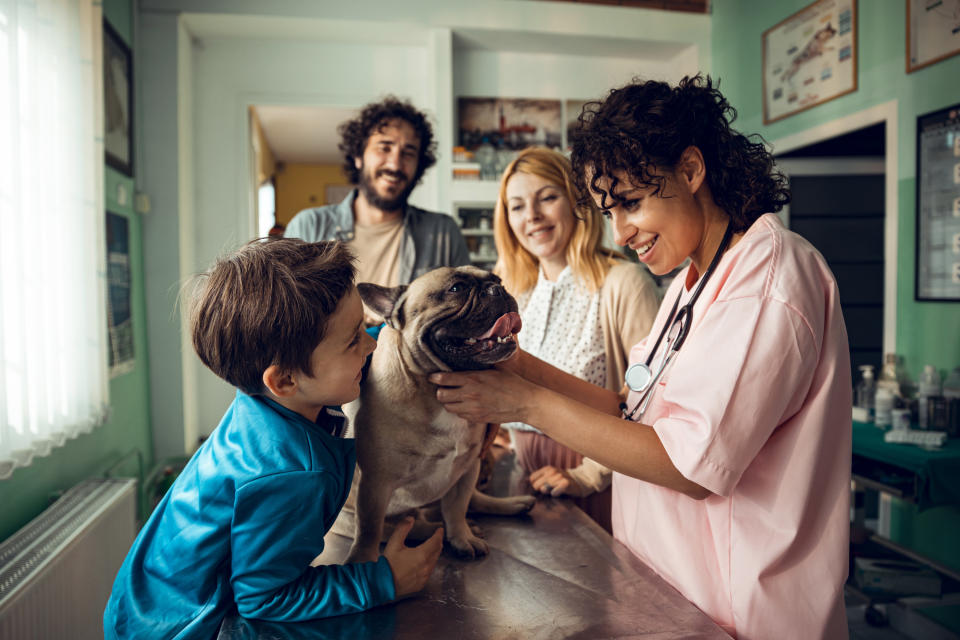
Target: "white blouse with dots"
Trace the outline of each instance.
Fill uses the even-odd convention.
[[[604,386],[606,382],[606,358],[600,314],[600,291],[591,292],[567,265],[554,282],[547,280],[541,268],[537,283],[533,289],[518,296],[519,311],[522,321],[522,329],[517,336],[519,346],[527,352],[562,370],[594,384]],[[520,430],[537,431],[534,427],[513,421],[502,426]]]

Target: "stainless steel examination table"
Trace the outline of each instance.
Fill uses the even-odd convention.
[[[566,499],[540,498],[531,513],[522,517],[475,516],[491,549],[489,555],[476,561],[457,560],[443,554],[424,591],[411,598],[362,613],[300,623],[273,623],[230,616],[222,624],[219,639],[415,639],[446,640],[455,639],[500,640],[638,638],[662,640],[730,638],[723,630]],[[329,533],[324,557],[338,562],[347,556],[350,540]]]

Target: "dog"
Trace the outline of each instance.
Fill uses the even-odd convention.
[[[440,371],[485,369],[511,356],[517,348],[514,336],[521,328],[517,304],[492,273],[469,265],[460,268],[442,267],[426,273],[407,285],[390,288],[367,283],[358,283],[358,291],[365,304],[385,319],[359,398],[343,407],[355,435],[358,467],[351,493],[355,501],[355,532],[347,563],[377,560],[386,520],[394,522],[408,515],[418,516],[418,524],[429,529],[411,537],[427,537],[439,524],[425,521],[423,507],[439,501],[447,549],[459,557],[476,558],[487,554],[488,546],[466,520],[468,508],[481,513],[512,515],[528,512],[535,502],[534,496],[491,497],[476,490],[482,450],[491,443],[500,425],[471,423],[446,411],[436,398],[436,386],[426,379],[429,374]]]

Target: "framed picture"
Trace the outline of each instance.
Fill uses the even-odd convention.
[[[916,239],[915,300],[920,301],[960,301],[960,103],[953,106],[918,117],[917,125],[916,214]]]
[[[131,306],[131,271],[129,235],[129,225],[126,217],[106,211],[107,284],[109,356],[109,374],[111,378],[131,371],[135,368],[134,347],[134,339]]]
[[[906,72],[909,73],[960,53],[960,0],[907,0],[906,33]]]
[[[133,113],[132,88],[133,84],[131,52],[120,36],[108,23],[104,21],[103,63],[104,67],[104,128],[105,160],[108,165],[129,176],[133,176],[133,132],[132,119]]]
[[[458,101],[459,144],[469,150],[475,150],[485,141],[497,148],[516,151],[531,146],[544,146],[559,149],[562,143],[561,118],[561,101],[548,99],[517,99],[470,97],[461,97]]]
[[[788,116],[857,90],[857,29],[856,0],[818,0],[765,31],[762,36],[763,60],[763,112],[764,124],[770,124]]]

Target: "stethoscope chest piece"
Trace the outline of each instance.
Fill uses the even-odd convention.
[[[649,367],[643,363],[635,363],[628,368],[624,376],[625,382],[629,389],[634,392],[641,392],[647,389],[650,384],[653,375]]]

